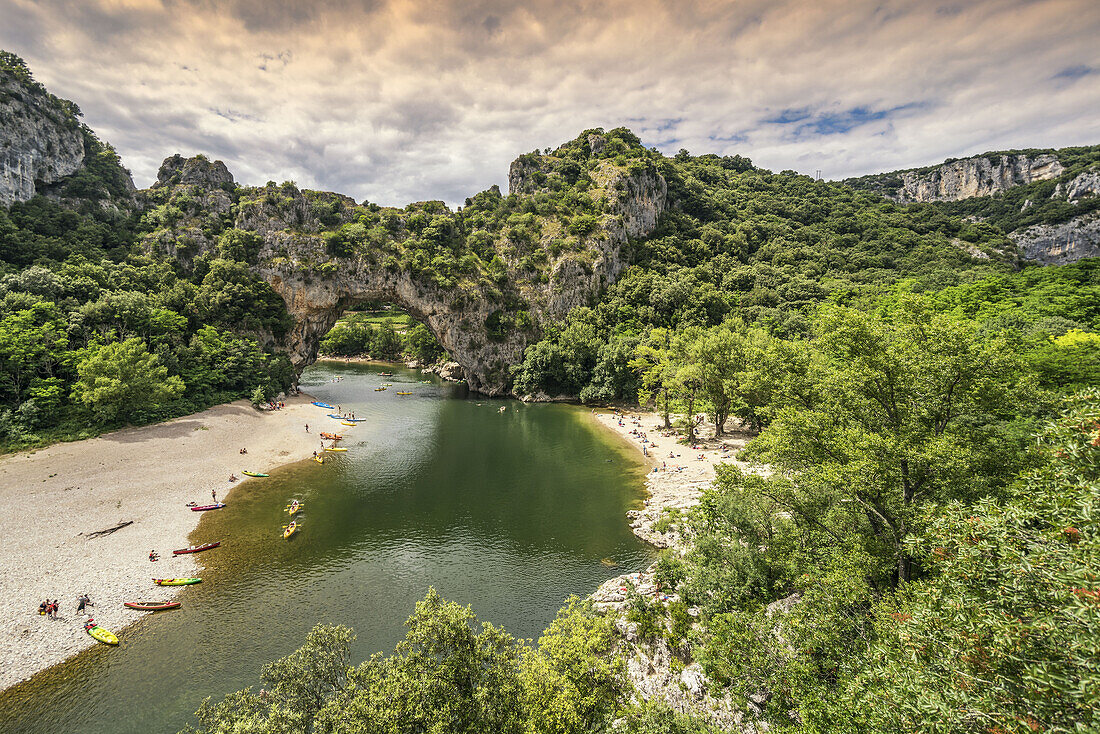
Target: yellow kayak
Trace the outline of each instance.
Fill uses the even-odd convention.
[[[324,450],[331,452],[346,452],[349,450],[346,448],[328,447]]]
[[[288,538],[295,533],[296,533],[299,528],[299,524],[295,521],[290,523],[284,530],[283,535],[284,538]]]
[[[93,623],[94,626],[88,626],[84,627],[90,636],[102,643],[110,645],[118,645],[119,641],[116,635],[109,631]]]
[[[398,395],[410,395],[414,393],[410,392],[399,392],[401,391],[395,393]]]
[[[316,462],[320,464],[323,464],[324,462],[323,458],[319,456],[313,456],[312,459]]]
[[[354,422],[342,421],[341,423],[346,426],[350,426],[354,427],[356,425]]]
[[[301,503],[297,500],[293,500],[291,504],[286,508],[289,514],[293,515],[298,512],[301,508]]]

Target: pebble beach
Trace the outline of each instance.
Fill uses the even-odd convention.
[[[186,503],[210,504],[213,491],[227,504],[259,480],[243,477],[242,470],[266,472],[277,466],[307,459],[318,449],[321,417],[306,395],[287,399],[283,409],[259,411],[243,400],[156,425],[121,430],[95,438],[0,457],[0,502],[6,511],[0,516],[0,613],[7,622],[0,631],[0,689],[7,688],[98,643],[83,630],[84,616],[77,613],[77,596],[87,592],[95,606],[90,610],[99,625],[118,634],[125,645],[125,628],[147,614],[123,607],[125,601],[180,599],[186,603],[186,587],[158,587],[151,579],[201,576],[201,555],[172,556],[172,549],[184,548],[204,513],[190,511]],[[57,620],[38,614],[39,604],[46,598],[60,600]],[[93,534],[128,522],[133,523],[107,534]],[[149,562],[150,549],[158,551],[161,560]],[[241,480],[230,482],[231,473]]]

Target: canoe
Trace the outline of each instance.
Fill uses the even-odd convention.
[[[219,547],[222,543],[219,541],[189,547],[172,551],[174,555],[188,554],[201,552],[207,550]]]
[[[320,464],[324,464],[323,458],[319,456],[313,456],[312,459],[316,462]]]
[[[355,424],[359,422],[364,422],[368,420],[368,419],[351,418],[349,419],[343,419],[354,425]]]
[[[293,500],[287,510],[290,515],[293,515],[301,509],[301,503],[297,500]]]
[[[284,529],[283,536],[286,539],[293,535],[300,527],[296,521],[291,523]]]
[[[254,477],[268,477],[269,475],[265,473],[242,470],[242,474],[247,476]]]
[[[384,387],[378,387],[380,388],[375,388],[375,391],[384,391],[388,388]]]
[[[328,417],[333,418],[331,419],[342,420],[343,416],[338,415],[334,414],[328,414]]]
[[[143,611],[157,611],[175,609],[181,606],[181,602],[151,601],[143,601],[139,602],[124,602],[124,606],[133,609]]]
[[[401,391],[395,393],[398,395],[410,395],[414,393],[410,392],[399,392]]]
[[[345,425],[354,427],[356,424],[353,422],[347,421],[343,421],[342,424]]]
[[[225,507],[225,503],[217,503],[208,505],[196,506],[189,508],[193,511],[199,512],[204,511],[220,509]]]
[[[183,578],[161,579],[155,579],[154,577],[153,582],[158,585],[165,586],[174,586],[189,585],[201,583],[201,578]]]
[[[318,402],[312,402],[312,405],[323,408],[330,409],[334,409],[334,406],[332,406],[326,403]]]
[[[395,376],[395,373],[381,372],[380,372],[376,374],[380,376],[388,377]]]
[[[115,634],[97,625],[91,626],[84,626],[89,635],[100,642],[110,645],[119,645],[119,640]]]
[[[345,452],[349,450],[346,448],[328,447],[324,450],[331,452]]]

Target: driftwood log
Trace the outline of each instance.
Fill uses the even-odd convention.
[[[134,523],[132,520],[122,522],[115,526],[105,529],[89,533],[85,536],[89,538],[108,535],[117,531]]]

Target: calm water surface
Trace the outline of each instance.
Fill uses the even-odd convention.
[[[191,542],[225,541],[224,547],[202,554],[204,583],[183,590],[182,609],[148,616],[124,632],[119,648],[98,647],[0,695],[0,730],[6,734],[56,732],[134,733],[175,732],[187,723],[202,699],[257,684],[260,666],[295,649],[315,622],[346,624],[355,629],[354,660],[390,649],[404,635],[403,623],[430,586],[519,637],[537,637],[570,594],[587,594],[608,577],[645,565],[652,552],[629,532],[623,512],[639,504],[643,471],[630,450],[592,424],[578,408],[483,399],[449,383],[422,383],[419,372],[389,368],[397,377],[380,377],[378,366],[321,363],[302,376],[303,390],[368,420],[346,434],[347,454],[328,454],[324,466],[308,461],[273,471],[271,478],[250,480],[233,492],[226,509],[204,516]],[[303,530],[288,542],[280,536],[290,498],[303,501]],[[313,430],[341,428],[320,409]],[[374,390],[384,381],[395,385],[382,393]],[[604,558],[614,559],[619,568],[606,568]]]

